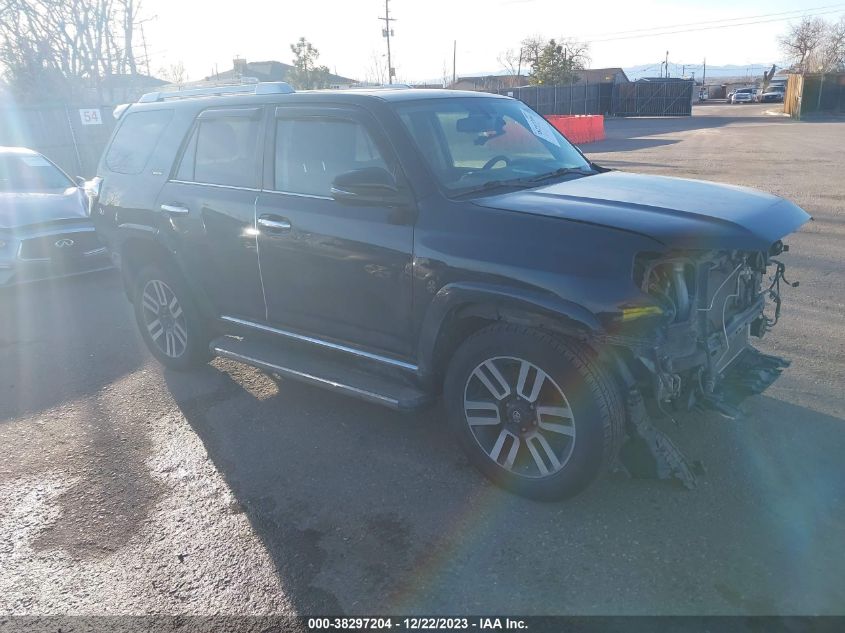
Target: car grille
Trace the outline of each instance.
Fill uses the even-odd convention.
[[[19,252],[19,258],[23,260],[63,260],[79,258],[103,248],[95,232],[93,230],[78,232],[58,233],[22,240]]]

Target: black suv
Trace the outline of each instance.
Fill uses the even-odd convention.
[[[540,116],[517,100],[488,94],[439,90],[392,89],[293,92],[286,84],[259,84],[190,92],[151,94],[125,109],[99,167],[95,221],[121,271],[142,334],[152,353],[166,366],[184,370],[218,355],[397,409],[415,410],[443,397],[450,425],[472,462],[495,482],[533,498],[560,498],[580,491],[606,467],[621,463],[633,471],[693,480],[685,459],[648,420],[694,406],[710,406],[732,416],[741,397],[763,390],[786,363],[749,347],[748,335],[761,336],[778,318],[783,265],[773,258],[786,249],[780,240],[810,217],[790,202],[746,188],[610,171],[592,163]],[[775,309],[763,311],[767,296]]]

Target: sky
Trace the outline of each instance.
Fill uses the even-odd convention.
[[[452,74],[453,41],[457,41],[456,68],[458,76],[502,69],[497,59],[504,50],[515,48],[525,36],[569,37],[590,42],[591,67],[627,67],[661,62],[668,52],[671,71],[684,64],[692,66],[733,64],[769,64],[784,61],[776,38],[804,13],[835,20],[845,14],[845,3],[832,0],[607,0],[601,2],[549,0],[389,0],[395,36],[391,40],[393,63],[400,81],[416,82],[435,80]],[[174,63],[183,64],[191,81],[231,68],[235,54],[250,61],[276,60],[291,63],[290,45],[303,35],[320,50],[320,62],[339,74],[361,80],[375,77],[375,64],[384,64],[385,42],[378,17],[384,14],[384,0],[240,0],[225,3],[202,0],[141,0],[144,35],[152,74]]]

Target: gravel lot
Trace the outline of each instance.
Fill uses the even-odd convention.
[[[793,199],[816,218],[789,241],[788,278],[801,281],[800,289],[787,289],[783,320],[762,347],[793,359],[793,365],[769,392],[748,402],[751,419],[735,423],[711,414],[684,415],[673,435],[689,456],[703,461],[708,471],[697,491],[687,492],[669,483],[608,477],[571,502],[539,505],[493,488],[472,469],[447,434],[439,409],[409,417],[291,382],[277,382],[255,370],[220,360],[190,376],[164,371],[144,349],[114,272],[0,293],[0,445],[0,614],[518,613],[523,614],[845,614],[845,260],[844,121],[798,123],[765,113],[773,106],[706,105],[691,118],[608,121],[608,140],[584,147],[593,160],[613,168],[750,185]]]

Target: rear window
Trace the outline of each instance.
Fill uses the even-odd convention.
[[[195,127],[184,153],[175,177],[182,181],[241,187],[256,187],[258,183],[257,152],[260,128],[260,121],[254,118],[244,116],[201,119]]]
[[[126,174],[138,174],[143,170],[154,150],[162,133],[172,117],[172,110],[153,110],[128,114],[118,130],[106,155],[105,160],[106,165],[111,171]]]

